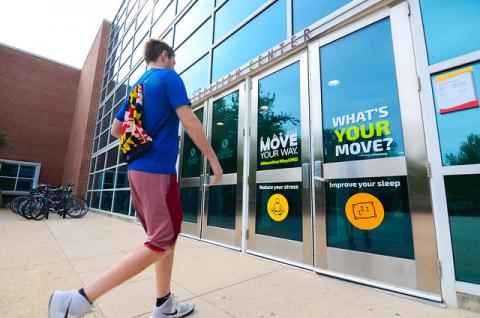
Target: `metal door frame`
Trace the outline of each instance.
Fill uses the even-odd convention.
[[[406,157],[380,159],[394,168],[389,169],[388,176],[406,175],[408,187],[412,224],[412,231],[414,243],[415,260],[412,261],[372,254],[341,250],[327,247],[326,236],[325,191],[323,181],[312,173],[315,184],[312,190],[312,197],[314,198],[315,268],[317,272],[339,277],[436,301],[441,301],[439,279],[437,275],[437,248],[428,180],[428,167],[423,126],[420,101],[417,88],[417,80],[412,38],[410,33],[409,8],[407,3],[403,2],[394,6],[381,8],[309,44],[311,97],[312,118],[321,118],[321,97],[319,48],[346,36],[384,18],[390,17],[391,30],[402,122],[403,137]],[[397,266],[398,271],[407,268],[415,274],[415,288],[398,287],[393,283],[388,283],[335,271],[328,267],[328,258],[334,255],[348,258],[364,264],[365,268],[369,268],[367,264],[372,261],[385,266]],[[368,162],[342,163],[330,165],[337,177],[346,177],[344,168],[351,166],[349,178],[362,177],[386,176],[386,169],[371,169],[372,159]],[[322,120],[312,125],[312,162],[323,161]],[[316,174],[323,175],[322,166],[315,167]],[[369,170],[363,170],[369,165]],[[329,176],[328,170],[325,175]]]
[[[427,137],[427,147],[431,169],[431,183],[435,222],[437,237],[439,258],[442,272],[441,279],[444,300],[449,306],[457,307],[457,292],[480,296],[480,285],[462,282],[456,280],[448,210],[444,180],[444,176],[467,174],[480,174],[480,164],[457,166],[443,166],[436,120],[434,100],[431,84],[431,75],[435,73],[453,68],[480,60],[480,50],[435,64],[429,65],[419,0],[408,0],[411,10],[411,21],[417,69],[418,69],[423,118],[425,123],[425,133]]]
[[[248,238],[246,251],[251,254],[271,258],[299,266],[312,268],[313,262],[313,244],[309,170],[310,154],[310,127],[308,80],[308,50],[303,50],[283,60],[274,66],[260,73],[254,75],[251,80],[250,115],[250,129],[249,182]],[[299,167],[256,172],[257,164],[258,86],[258,81],[297,62],[300,67],[300,102],[302,145],[301,159],[303,164]],[[255,234],[256,198],[257,180],[266,180],[268,175],[268,182],[302,182],[302,190],[303,204],[302,208],[303,222],[303,242],[298,242],[259,234]]]

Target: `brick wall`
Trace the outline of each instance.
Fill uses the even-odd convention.
[[[65,155],[67,148],[80,75],[79,70],[0,44],[0,129],[6,132],[10,146],[5,149],[0,150],[0,159],[7,159],[34,162],[38,162],[42,164],[39,178],[39,182],[45,183],[60,184],[62,180]]]
[[[101,26],[93,43],[82,69],[79,82],[69,139],[66,155],[63,177],[63,183],[75,183],[74,193],[82,197],[86,195],[89,167],[91,156],[97,114],[100,100],[101,88],[104,73],[110,28],[110,22],[104,21]]]

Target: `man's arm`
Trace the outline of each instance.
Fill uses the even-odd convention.
[[[114,137],[119,138],[121,137],[123,122],[122,122],[115,118],[112,125],[111,133]]]
[[[220,165],[216,155],[214,151],[209,143],[207,138],[204,132],[202,124],[200,122],[193,112],[190,106],[186,105],[177,108],[176,112],[180,120],[185,131],[190,137],[196,145],[207,158],[209,161],[214,174],[211,184],[217,184],[222,181],[223,177],[223,171]]]

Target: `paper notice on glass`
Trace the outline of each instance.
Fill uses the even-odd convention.
[[[440,114],[442,114],[462,110],[470,108],[479,107],[479,101],[476,93],[473,72],[473,66],[472,66],[437,76],[434,81],[436,101]]]

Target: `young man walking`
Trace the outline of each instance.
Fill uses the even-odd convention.
[[[56,291],[52,294],[49,305],[49,318],[81,317],[91,309],[93,302],[110,290],[138,274],[151,265],[155,265],[157,298],[152,314],[152,318],[183,317],[193,312],[195,304],[174,302],[170,287],[175,245],[180,230],[182,215],[178,185],[176,181],[176,163],[178,151],[178,128],[180,120],[185,131],[208,159],[214,174],[211,184],[218,184],[223,178],[223,172],[218,160],[205,135],[202,125],[193,112],[183,82],[177,73],[173,70],[175,63],[174,50],[164,42],[156,39],[151,39],[145,44],[144,59],[147,64],[147,70],[135,85],[143,81],[144,91],[145,117],[143,126],[147,132],[155,131],[160,128],[149,151],[128,164],[128,177],[133,201],[136,212],[147,234],[147,240],[142,247],[130,253],[108,269],[96,279],[79,290],[65,291]],[[112,127],[112,135],[119,138],[121,134],[123,118],[128,106],[128,97],[117,115]]]

